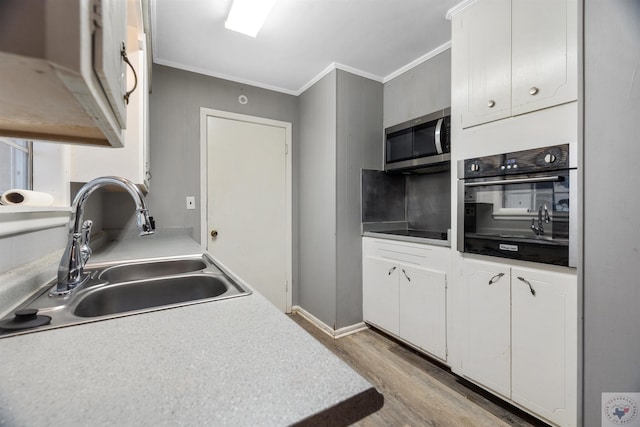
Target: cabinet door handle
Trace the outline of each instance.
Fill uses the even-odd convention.
[[[539,93],[539,89],[536,87],[531,87],[529,90],[529,94],[533,96],[534,95],[538,94]]]
[[[488,285],[491,285],[495,283],[501,278],[504,276],[504,273],[499,273],[494,276],[489,280]]]
[[[535,298],[536,293],[530,282],[525,279],[522,277],[517,277],[517,279],[528,285],[531,293]]]
[[[128,58],[124,41],[121,47],[121,56],[123,60],[131,69],[133,73],[134,77],[134,86],[131,90],[126,92],[123,96],[126,103],[128,105],[130,96],[136,89],[138,84],[138,80],[136,71],[132,64]]]
[[[493,108],[495,105],[496,104],[494,100],[489,100],[487,104],[488,108]]]
[[[410,282],[411,281],[410,277],[409,277],[404,269],[402,269],[402,271],[407,280],[408,281]]]
[[[388,272],[388,276],[389,274],[390,276],[397,267],[396,266],[392,267]]]

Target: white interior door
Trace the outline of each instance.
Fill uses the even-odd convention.
[[[288,281],[289,227],[290,216],[287,212],[287,128],[235,119],[207,116],[206,120],[207,150],[207,250],[225,265],[284,312],[290,311],[290,302]]]

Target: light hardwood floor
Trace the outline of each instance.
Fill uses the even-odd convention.
[[[373,384],[384,396],[385,401],[382,409],[357,423],[356,426],[367,427],[386,426],[449,426],[453,427],[500,426],[547,426],[534,418],[516,408],[512,407],[468,382],[451,373],[449,369],[435,362],[396,340],[374,329],[358,332],[336,340],[324,333],[300,315],[292,313],[291,318],[303,328]]]

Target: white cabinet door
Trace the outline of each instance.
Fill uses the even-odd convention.
[[[95,23],[93,39],[93,70],[98,78],[111,107],[121,128],[126,128],[126,107],[124,97],[126,90],[126,81],[123,77],[126,65],[121,56],[122,45],[126,46],[127,34],[127,2],[120,0],[100,0],[95,7],[101,9],[94,11],[93,19]]]
[[[467,347],[466,355],[463,360],[463,375],[489,388],[500,395],[509,398],[511,390],[510,367],[511,348],[510,343],[511,338],[510,321],[510,269],[503,265],[477,261],[463,260],[463,286],[465,286],[467,297]]]
[[[441,359],[446,361],[446,273],[399,264],[400,293],[400,337],[423,349],[429,353]]]
[[[566,274],[546,272],[513,267],[512,272],[512,400],[559,425],[575,425],[577,381],[577,284],[575,276]]]
[[[136,70],[138,85],[135,91],[130,95],[129,104],[126,111],[127,121],[127,127],[124,133],[124,146],[120,148],[96,147],[75,145],[70,147],[71,167],[71,182],[87,182],[97,177],[111,175],[121,176],[130,180],[141,187],[144,191],[148,191],[150,184],[150,176],[148,150],[148,89],[146,55],[144,48],[131,51],[128,55],[130,61]],[[134,77],[131,71],[127,69],[127,80],[132,88]]]
[[[364,320],[373,324],[395,335],[399,335],[399,303],[398,264],[380,258],[365,256],[363,259],[363,312]]]
[[[460,82],[466,104],[461,116],[462,126],[467,127],[511,116],[511,0],[485,0],[474,3],[458,17],[454,17],[453,29],[461,34],[455,38],[455,48],[460,50],[461,66],[466,74],[464,81]]]
[[[572,101],[577,99],[577,2],[573,0],[566,1],[552,0],[512,0],[512,116]]]
[[[456,66],[463,70],[453,74],[458,76],[452,84],[462,94],[454,96],[461,101],[461,125],[465,128],[577,100],[577,55],[578,17],[576,0],[478,0],[452,18],[452,43]]]

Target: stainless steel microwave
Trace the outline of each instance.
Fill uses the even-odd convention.
[[[384,170],[390,172],[429,172],[436,168],[449,167],[450,157],[450,109],[448,108],[385,129],[385,160]]]

